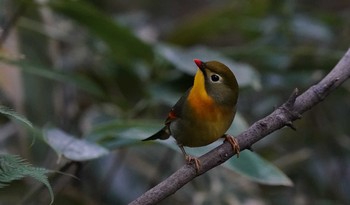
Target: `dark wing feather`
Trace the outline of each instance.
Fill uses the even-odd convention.
[[[165,127],[164,127],[159,131],[153,135],[141,141],[144,141],[160,139],[164,140],[169,138],[171,134],[169,127],[170,123],[174,120],[178,118],[181,118],[182,114],[182,110],[185,102],[189,93],[190,89],[186,91],[186,92],[177,102],[172,108],[168,114],[168,116],[166,120],[165,121]]]
[[[177,118],[181,118],[183,114],[182,115],[184,104],[185,103],[191,89],[191,88],[186,91],[186,92],[177,102],[171,109],[166,120],[165,121],[165,125],[168,126],[169,124],[170,123]]]

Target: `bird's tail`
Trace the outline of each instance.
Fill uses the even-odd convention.
[[[164,127],[159,131],[153,135],[147,138],[142,140],[143,141],[154,140],[159,139],[164,140],[169,138],[170,136],[170,132],[168,127],[166,126]]]

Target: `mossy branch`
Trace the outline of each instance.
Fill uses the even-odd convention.
[[[301,118],[302,114],[312,108],[317,104],[324,100],[330,93],[344,82],[350,77],[350,48],[327,76],[326,76],[317,84],[311,87],[300,95],[298,89],[296,89],[285,103],[269,115],[262,119],[257,121],[245,131],[240,134],[236,137],[242,151],[245,149],[249,149],[252,145],[271,133],[285,126],[295,129],[292,123],[294,121]],[[234,155],[235,155],[230,144],[228,143],[223,143],[223,144],[200,157],[201,165],[201,170],[197,173],[195,169],[195,166],[186,164],[166,179],[151,189],[146,192],[138,198],[130,203],[129,205],[148,205],[155,204],[174,193],[196,177],[221,164],[226,161]]]

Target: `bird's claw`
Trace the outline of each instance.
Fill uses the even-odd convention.
[[[240,149],[240,147],[236,139],[232,136],[228,134],[226,134],[224,135],[225,141],[227,141],[231,144],[232,148],[237,155],[237,159],[239,157]]]
[[[201,165],[201,163],[199,159],[195,157],[188,155],[186,155],[185,158],[186,161],[189,165],[192,161],[195,165],[196,171],[198,173],[200,169]]]

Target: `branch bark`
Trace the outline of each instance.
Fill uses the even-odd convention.
[[[309,110],[317,104],[325,99],[330,93],[344,82],[350,77],[350,48],[333,69],[317,84],[311,87],[299,96],[297,88],[295,90],[286,102],[269,115],[264,118],[259,120],[252,125],[245,131],[240,134],[236,137],[242,151],[249,148],[255,143],[271,133],[285,126],[288,126],[294,129],[292,122],[301,118],[301,114]],[[166,179],[151,189],[146,192],[138,198],[130,203],[129,205],[148,205],[155,204],[174,193],[179,189],[196,177],[221,164],[230,158],[235,154],[230,144],[226,142],[200,157],[201,165],[201,169],[197,174],[194,166],[186,164]]]

